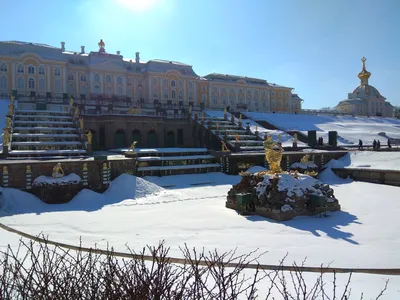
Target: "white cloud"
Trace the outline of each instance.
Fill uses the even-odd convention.
[[[117,3],[126,8],[132,11],[137,12],[141,12],[150,10],[158,6],[162,1],[163,0],[116,0]]]

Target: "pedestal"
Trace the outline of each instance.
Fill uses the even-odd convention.
[[[135,158],[137,157],[137,153],[134,151],[126,151],[125,153],[125,157],[131,158]]]
[[[259,131],[255,131],[255,135],[258,136],[259,136]]]
[[[2,155],[0,155],[4,158],[8,157],[9,155],[9,146],[7,145],[8,146],[3,146]]]
[[[92,144],[87,144],[87,153],[91,155],[92,154],[93,154],[92,148]]]
[[[240,147],[239,143],[235,142],[235,146],[234,144],[235,148],[235,152],[239,152],[240,151]]]
[[[294,150],[297,150],[297,142],[293,142],[292,146]]]

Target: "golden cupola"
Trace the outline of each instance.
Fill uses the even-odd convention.
[[[361,59],[362,63],[362,70],[358,75],[358,76],[361,81],[361,85],[368,85],[368,80],[371,75],[371,73],[366,70],[365,61],[366,63],[366,58],[364,57]]]

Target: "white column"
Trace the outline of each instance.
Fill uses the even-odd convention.
[[[51,68],[48,64],[46,67],[47,71],[46,69],[47,83],[46,92],[53,92],[53,87],[52,89],[51,84],[50,77],[52,76],[51,69]]]
[[[62,69],[63,81],[63,93],[67,93],[67,69],[65,65]]]

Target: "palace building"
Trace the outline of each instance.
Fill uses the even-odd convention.
[[[366,70],[366,58],[362,57],[362,69],[358,76],[360,80],[360,84],[353,92],[348,94],[348,99],[342,101],[337,105],[336,110],[341,113],[348,114],[369,116],[373,116],[394,117],[394,108],[390,102],[386,101],[386,98],[380,94],[380,92],[374,87],[370,85],[368,81],[371,75],[371,73]]]
[[[283,86],[271,83],[266,80],[247,77],[213,73],[205,76],[200,76],[195,73],[191,65],[172,61],[155,59],[144,62],[140,60],[140,55],[137,51],[134,59],[125,59],[118,50],[115,54],[106,52],[105,43],[101,40],[98,44],[98,50],[87,53],[82,45],[80,51],[68,51],[63,41],[60,48],[42,44],[14,41],[8,41],[0,42],[0,95],[4,97],[11,94],[20,97],[29,97],[35,99],[49,99],[63,101],[68,101],[72,97],[78,101],[108,100],[115,105],[119,103],[127,103],[143,107],[158,105],[164,106],[221,109],[228,107],[233,111],[242,109],[252,111],[300,112],[303,100],[297,95],[292,93],[293,88]]]

